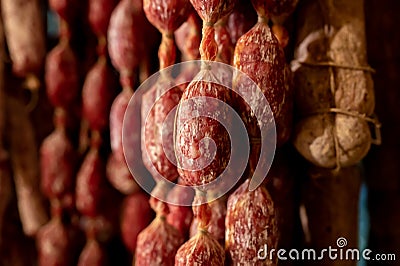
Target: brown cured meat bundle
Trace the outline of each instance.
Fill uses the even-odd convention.
[[[9,98],[7,104],[6,114],[8,114],[8,121],[7,128],[12,129],[7,132],[7,137],[9,141],[10,153],[10,161],[14,178],[15,190],[17,198],[19,215],[24,233],[29,236],[34,236],[42,225],[46,223],[48,219],[42,195],[40,192],[40,184],[39,165],[37,149],[35,137],[35,132],[28,113],[24,105],[15,99]]]
[[[104,184],[94,184],[96,183],[87,185],[89,187],[91,195],[87,195],[87,203],[86,207],[90,204],[89,199],[98,204],[102,207],[89,213],[87,208],[82,211],[77,203],[77,209],[83,214],[80,218],[80,226],[86,235],[86,244],[81,253],[79,258],[78,265],[109,265],[108,256],[108,250],[105,243],[109,242],[112,237],[116,235],[118,225],[120,210],[120,203],[118,195],[109,190]],[[99,194],[92,193],[96,188],[100,192]],[[77,196],[77,202],[83,198]],[[103,178],[100,180],[104,180],[104,176]],[[102,199],[108,199],[106,201]]]
[[[214,0],[210,1],[198,0],[192,0],[190,1],[202,20],[203,20],[202,39],[200,46],[200,52],[202,60],[215,60],[218,51],[218,47],[215,39],[215,35],[214,24],[220,19],[226,16],[231,13],[235,5],[236,0]]]
[[[46,61],[45,76],[47,95],[53,106],[62,107],[68,109],[77,97],[79,90],[78,63],[75,55],[69,45],[67,41],[63,41],[56,46],[48,55]]]
[[[158,182],[152,192],[152,196],[150,199],[150,207],[156,212],[156,216],[152,223],[148,226],[138,235],[134,263],[139,266],[146,265],[173,265],[175,255],[178,249],[184,241],[184,239],[180,232],[173,226],[166,222],[166,218],[169,211],[167,204],[158,199],[166,198],[165,197],[166,190],[163,182]]]
[[[161,70],[175,63],[176,53],[174,41],[174,33],[182,24],[187,18],[192,8],[188,0],[183,0],[165,1],[163,0],[144,0],[143,4],[143,8],[149,21],[162,33],[162,40],[159,48],[158,55]]]
[[[83,118],[87,120],[89,126],[92,131],[97,131],[101,132],[108,126],[110,106],[113,98],[114,88],[116,84],[112,71],[108,64],[107,59],[106,42],[105,38],[107,31],[109,20],[115,4],[114,0],[97,1],[89,1],[89,5],[88,10],[89,14],[89,23],[92,29],[98,36],[98,44],[97,46],[98,60],[88,73],[86,77],[82,92],[82,112]]]
[[[153,217],[153,212],[148,201],[149,201],[149,197],[145,194],[140,192],[130,195],[124,200],[122,209],[120,230],[123,241],[125,245],[132,253],[135,252],[138,234],[150,223]]]
[[[157,170],[150,159],[150,155],[149,155],[145,145],[154,146],[154,139],[155,131],[151,129],[153,125],[149,122],[146,121],[154,121],[154,111],[153,111],[156,94],[156,86],[154,86],[142,95],[141,112],[141,143],[142,159],[143,163],[146,168],[151,174],[153,178],[161,179]],[[173,168],[171,172],[175,171]]]
[[[97,51],[98,57],[97,61],[88,72],[82,90],[82,116],[83,120],[82,125],[82,131],[90,129],[92,138],[91,147],[92,150],[99,149],[102,144],[101,133],[108,127],[110,106],[113,98],[114,87],[116,83],[111,69],[108,65],[107,54],[106,48],[107,44],[105,37],[109,20],[114,6],[113,1],[102,1],[103,7],[102,13],[94,14],[92,13],[98,11],[96,6],[99,1],[89,1],[89,5],[88,9],[89,13],[89,24],[98,37]],[[84,150],[88,140],[84,140],[80,147]],[[99,30],[101,24],[103,28]]]
[[[367,66],[363,0],[355,1],[340,1],[333,5],[328,1],[305,1],[299,10],[295,58],[292,69],[294,73],[295,89],[295,101],[299,118],[295,127],[294,145],[302,156],[317,166],[328,168],[339,168],[353,165],[359,162],[367,153],[373,141],[370,130],[370,123],[379,129],[379,123],[372,116],[375,103],[373,83],[371,76],[372,69]],[[374,142],[379,144],[379,138],[377,134],[378,140]]]
[[[203,21],[209,24],[214,24],[220,19],[226,16],[231,13],[237,1],[238,0],[214,0],[210,1],[200,0],[189,0]],[[208,27],[207,25],[204,26]]]
[[[124,122],[124,116],[133,93],[130,88],[126,88],[115,98],[110,111],[110,140],[112,153],[108,159],[107,166],[107,178],[112,185],[123,194],[129,194],[138,190],[139,188],[129,169],[125,158],[122,140],[123,130],[123,125],[125,126],[133,131],[139,127],[137,124],[140,123],[136,120],[125,120],[125,125]],[[124,139],[125,143],[131,147],[135,147],[139,141],[139,134],[132,133]],[[140,158],[140,154],[132,154],[132,148],[125,152],[131,152],[127,158]]]
[[[265,243],[269,250],[277,248],[278,240],[278,233],[275,215],[274,205],[270,196],[266,189],[261,186],[253,191],[248,191],[249,178],[228,198],[228,202],[225,226],[226,226],[225,237],[225,247],[229,255],[229,258],[234,265],[277,265],[276,256],[271,261],[268,255],[265,261],[258,260],[258,251],[264,248]]]
[[[37,0],[5,0],[1,2],[1,8],[4,25],[4,31],[7,41],[8,48],[12,62],[12,69],[14,73],[19,76],[25,77],[29,74],[40,74],[43,66],[46,51],[45,36],[44,20],[40,10],[41,6],[41,1]]]
[[[291,131],[292,113],[292,103],[290,100],[291,89],[287,72],[284,52],[267,23],[263,18],[258,23],[238,40],[235,50],[234,59],[234,66],[245,73],[256,83],[263,93],[267,100],[274,115],[277,132],[277,145],[280,146],[288,140]],[[248,91],[240,79],[234,79],[234,89],[243,95],[247,95],[256,106],[258,99],[253,99],[250,91]],[[243,115],[248,124],[249,129],[257,127],[257,123],[254,119],[248,112],[244,112]],[[251,133],[253,138],[257,134]]]

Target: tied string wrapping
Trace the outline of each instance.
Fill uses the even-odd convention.
[[[120,72],[120,83],[124,91],[126,91],[130,93],[133,93],[134,89],[133,88],[135,82],[134,73],[132,70],[128,69],[122,69]]]
[[[160,70],[161,70],[174,64],[175,62],[176,57],[176,53],[174,35],[173,33],[163,33],[162,36],[162,40],[159,48],[158,55],[160,63]]]
[[[340,114],[355,117],[373,125],[375,132],[375,138],[372,138],[371,143],[377,145],[381,145],[381,131],[380,133],[381,124],[377,118],[378,117],[374,114],[370,116],[366,114],[355,111],[351,111],[334,107],[329,108],[325,108],[301,114],[303,117],[310,116],[322,114]],[[351,70],[356,71],[362,71],[366,72],[375,73],[375,70],[369,66],[356,66],[340,64],[331,61],[319,62],[311,62],[294,60],[293,62],[298,64],[310,67],[329,67],[330,85],[330,89],[333,96],[335,95],[336,89],[336,84],[334,72],[334,68],[339,68]],[[338,137],[333,125],[332,130],[332,134],[334,137],[334,141],[336,160],[336,166],[335,171],[338,172],[341,168]]]
[[[195,196],[192,209],[193,209],[193,212],[194,216],[198,219],[198,233],[206,234],[210,233],[208,231],[208,227],[210,223],[212,214],[211,208],[208,202],[206,192],[198,189],[196,189]],[[199,205],[195,205],[200,202],[204,202]]]
[[[215,34],[214,23],[205,21],[203,21],[202,36],[202,40],[200,44],[200,50],[201,60],[214,61],[215,61],[216,58],[218,53],[218,46],[215,40]]]

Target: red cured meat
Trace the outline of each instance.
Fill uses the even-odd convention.
[[[121,233],[123,241],[125,245],[131,252],[135,252],[138,234],[150,223],[153,217],[153,212],[149,204],[149,198],[145,193],[140,192],[135,194],[128,196],[124,201],[122,209],[121,222]]]
[[[111,185],[120,192],[127,195],[135,193],[141,190],[133,177],[128,167],[124,158],[120,159],[113,154],[112,153],[109,157],[107,164],[106,169],[107,178]]]
[[[179,248],[178,252],[175,258],[175,266],[185,266],[206,265],[213,266],[224,265],[225,257],[224,249],[222,247],[207,231],[201,231]]]
[[[232,12],[228,17],[228,29],[231,39],[232,43],[235,45],[238,39],[249,30],[252,28],[257,21],[257,15],[250,1],[246,0],[239,0]]]
[[[234,60],[234,66],[248,75],[259,87],[268,101],[274,116],[277,129],[277,145],[280,146],[288,140],[291,131],[292,111],[292,104],[290,80],[290,74],[286,67],[285,56],[281,46],[269,27],[265,22],[259,22],[249,31],[238,40],[235,51]],[[242,80],[238,79],[233,82],[238,85],[233,88],[246,96],[252,101],[248,103],[256,107],[259,100],[252,97],[252,92],[247,90],[245,83],[241,84]],[[244,120],[250,120],[249,124],[249,128],[256,128],[256,121],[251,117]]]
[[[265,16],[269,17],[274,16],[281,16],[286,14],[290,14],[293,11],[297,4],[298,0],[252,0],[253,5],[260,17],[261,16]]]
[[[179,87],[175,87],[173,81],[166,77],[161,76],[161,79],[157,82],[155,90],[155,97],[159,96],[150,110],[146,120],[144,121],[144,144],[146,150],[144,156],[148,155],[150,161],[155,168],[162,177],[170,181],[176,180],[179,176],[174,162],[169,161],[174,158],[173,140],[174,118],[175,114],[170,114],[179,103],[182,93]],[[157,181],[160,177],[156,175],[154,177]],[[148,93],[152,93],[151,89]],[[170,119],[167,120],[168,115]]]
[[[167,34],[171,34],[186,20],[189,13],[192,9],[189,1],[185,0],[171,0],[167,1],[163,0],[143,0],[143,8],[147,18],[160,32]]]
[[[90,150],[82,164],[82,165],[77,175],[76,190],[76,206],[79,212],[84,215],[91,217],[93,217],[97,215],[102,207],[102,201],[104,190],[104,183],[105,179],[104,174],[105,172],[104,165],[96,149]]]
[[[189,116],[190,118],[199,106],[192,104],[188,104],[179,107],[177,117],[177,127],[175,148],[178,162],[178,171],[186,185],[204,185],[209,183],[217,178],[222,173],[229,161],[230,155],[230,143],[229,134],[221,123],[209,117],[202,116],[190,119],[186,121]],[[211,97],[209,98],[202,98],[198,104],[209,114],[220,113],[225,114],[226,110],[213,101],[211,103],[210,98],[214,98],[224,102],[230,102],[230,97],[228,89],[221,85],[206,81],[198,81],[196,80],[190,83],[183,95],[181,101],[189,100],[198,97]],[[216,148],[206,139],[202,141],[205,137],[211,139],[215,142]],[[208,75],[207,70],[204,75]]]
[[[101,245],[101,244],[94,239],[88,239],[88,240],[79,258],[77,266],[98,266],[109,265],[107,262],[107,257],[106,250]]]
[[[169,213],[167,217],[167,222],[172,225],[181,232],[182,236],[187,236],[192,222],[193,215],[192,208],[189,206],[183,205],[193,201],[194,194],[194,190],[187,190],[187,188],[183,188],[176,185],[169,193],[167,198],[168,202],[176,203],[176,205],[172,204],[168,204],[169,209]]]
[[[43,193],[49,198],[57,198],[62,197],[62,195],[73,190],[75,175],[75,161],[77,156],[72,145],[67,137],[65,132],[62,128],[58,128],[43,141],[40,151],[41,175],[41,185]]]
[[[76,99],[78,95],[79,89],[78,63],[75,55],[69,46],[67,42],[61,42],[49,53],[46,60],[45,75],[46,88],[48,97],[53,106],[63,107],[68,109]]]
[[[96,34],[100,36],[106,36],[110,18],[113,10],[117,3],[117,0],[88,0],[88,20],[91,27]]]
[[[36,240],[37,241],[38,257],[38,266],[69,266],[74,264],[75,256],[78,250],[79,246],[77,241],[77,232],[73,228],[62,223],[60,217],[55,217],[51,220],[39,230]]]
[[[139,266],[152,265],[174,265],[174,259],[177,251],[183,242],[184,240],[179,231],[165,221],[165,216],[158,216],[149,226],[138,235],[136,251],[135,265]]]
[[[226,219],[225,247],[229,255],[231,260],[234,265],[248,264],[255,265],[276,265],[276,257],[272,261],[268,259],[264,261],[258,259],[257,252],[267,244],[268,249],[277,248],[278,236],[274,205],[268,191],[262,186],[251,192],[248,190],[249,180],[248,178],[228,199]]]
[[[122,131],[124,116],[129,102],[132,95],[132,92],[128,90],[123,90],[115,99],[111,107],[110,116],[110,136],[111,148],[114,155],[118,160],[124,160],[123,148],[122,141]]]
[[[112,13],[108,30],[108,50],[113,65],[120,73],[120,79],[122,86],[132,88],[133,86],[133,71],[137,69],[144,55],[144,42],[138,40],[139,36],[143,36],[143,32],[141,31],[144,21],[142,9],[139,9],[138,4],[131,0],[121,0]]]
[[[222,198],[214,201],[209,204],[211,211],[211,218],[207,228],[208,231],[212,236],[215,239],[222,245],[224,245],[225,233],[225,219],[227,208],[226,204],[226,200]],[[199,219],[195,218],[192,223],[190,227],[190,236],[192,237],[196,235],[198,231],[198,227]]]
[[[198,59],[200,54],[199,53],[199,48],[201,40],[201,21],[196,13],[192,12],[188,17],[187,21],[182,24],[174,33],[177,47],[181,51],[182,55],[182,61],[193,60]]]
[[[88,73],[82,91],[82,108],[83,116],[89,123],[89,127],[93,130],[102,131],[108,126],[111,101],[115,89],[116,80],[111,70],[107,65],[106,57],[101,57],[98,61]]]

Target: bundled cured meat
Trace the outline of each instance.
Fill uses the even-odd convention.
[[[42,196],[40,192],[40,187],[39,164],[36,144],[33,126],[31,123],[29,116],[23,104],[14,99],[10,98],[7,102],[7,108],[5,112],[9,114],[8,121],[8,127],[11,128],[8,136],[10,147],[10,160],[13,171],[15,188],[18,202],[18,209],[23,229],[25,234],[30,236],[34,236],[43,224],[47,222],[48,218]]]
[[[124,200],[122,209],[121,222],[121,234],[125,245],[131,252],[135,252],[138,234],[150,223],[153,216],[153,212],[149,204],[149,197],[142,192],[138,192],[129,196]]]
[[[44,62],[46,49],[45,37],[44,16],[41,12],[41,1],[37,0],[6,0],[1,2],[2,20],[4,24],[4,30],[12,63],[12,68],[15,75],[25,77],[30,74],[37,75],[41,73]]]
[[[296,107],[300,117],[295,126],[294,145],[303,157],[317,166],[328,168],[339,168],[353,165],[359,162],[367,153],[372,142],[379,143],[379,133],[376,142],[370,132],[370,123],[378,129],[380,125],[373,115],[375,105],[373,82],[371,75],[372,69],[367,65],[366,56],[365,33],[363,6],[363,1],[341,1],[332,5],[327,1],[312,2],[307,0],[300,10],[299,20],[297,24],[298,30],[296,44],[295,59],[292,69],[294,73]],[[306,20],[308,16],[312,18]]]

